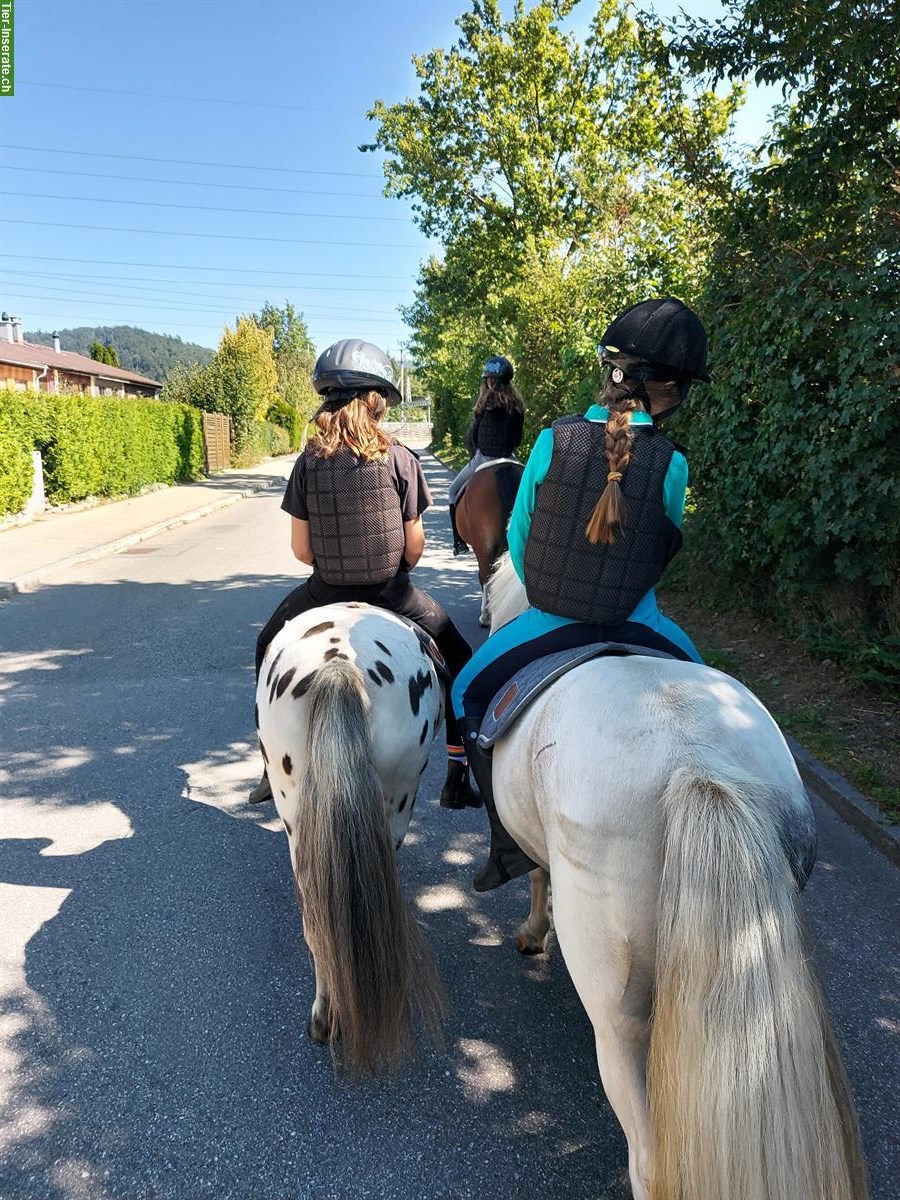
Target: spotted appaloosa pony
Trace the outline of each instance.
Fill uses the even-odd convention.
[[[257,687],[257,726],[276,805],[287,834],[305,937],[314,960],[316,992],[307,1032],[314,1041],[333,1045],[340,1038],[340,1063],[358,1074],[397,1065],[412,1048],[416,1012],[430,1031],[436,1032],[445,1003],[430,951],[400,891],[395,855],[405,836],[432,740],[443,719],[442,692],[434,665],[417,634],[400,619],[383,609],[352,603],[319,607],[289,621],[268,647]]]
[[[855,1115],[803,931],[794,874],[810,870],[816,845],[810,804],[785,741],[761,703],[742,684],[704,665],[645,657],[605,657],[578,666],[544,691],[495,747],[493,773],[496,806],[503,823],[541,869],[532,873],[532,911],[519,932],[519,949],[542,950],[549,925],[546,902],[548,877],[552,881],[554,926],[566,965],[594,1028],[598,1062],[605,1091],[627,1138],[634,1200],[864,1200],[867,1190]],[[507,557],[490,584],[494,628],[525,608],[524,592]]]
[[[507,550],[507,529],[524,468],[518,461],[511,459],[487,460],[475,471],[467,483],[456,505],[456,521],[459,534],[471,547],[476,556],[482,588],[482,605],[479,622],[484,628],[490,624],[486,586],[498,558]]]

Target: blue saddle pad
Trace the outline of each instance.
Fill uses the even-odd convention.
[[[675,659],[674,654],[638,645],[615,642],[598,642],[588,646],[571,648],[538,658],[521,668],[493,698],[482,723],[477,743],[484,749],[490,749],[498,739],[506,733],[529,705],[545,689],[569,671],[582,664],[595,658],[608,655],[617,656],[639,655],[665,659]]]

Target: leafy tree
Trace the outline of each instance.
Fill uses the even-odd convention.
[[[90,351],[90,357],[96,361],[108,365],[117,367],[120,365],[118,355],[113,346],[109,344],[105,345],[96,340],[91,344]]]
[[[788,7],[771,0],[730,0],[727,20],[715,24],[682,20],[672,50],[688,66],[716,78],[748,76],[783,84],[788,101],[778,111],[774,127],[723,218],[702,304],[710,326],[714,383],[707,403],[687,413],[687,437],[693,454],[697,523],[706,555],[721,563],[727,574],[781,604],[802,598],[804,613],[822,629],[839,627],[846,642],[864,646],[858,623],[900,635],[900,473],[896,448],[900,425],[897,394],[900,359],[900,217],[897,206],[900,154],[897,115],[900,111],[900,15],[891,0],[816,0]]]
[[[300,445],[305,428],[318,405],[318,397],[312,386],[311,377],[316,357],[315,350],[302,316],[287,299],[282,309],[267,302],[258,314],[253,314],[251,319],[261,328],[271,334],[274,357],[278,380],[278,401],[268,410],[267,419],[288,429],[294,449]]]
[[[277,399],[277,374],[270,333],[248,318],[240,317],[233,330],[226,325],[217,352],[205,367],[179,370],[163,398],[184,400],[206,411],[224,412],[231,417],[236,454],[241,454],[251,442],[254,422],[260,421]]]
[[[677,70],[659,66],[665,41],[658,24],[636,20],[623,0],[599,0],[584,43],[560,27],[575,7],[575,0],[544,0],[530,8],[518,0],[508,21],[496,0],[476,0],[457,23],[463,35],[451,50],[438,49],[414,59],[421,95],[390,107],[378,101],[369,116],[379,124],[373,148],[385,151],[386,194],[409,197],[422,230],[445,238],[444,256],[423,266],[415,301],[405,313],[415,330],[412,346],[435,404],[435,433],[459,440],[467,423],[484,357],[499,349],[515,359],[530,408],[529,430],[569,406],[591,384],[596,337],[617,308],[662,287],[692,301],[699,289],[720,206],[730,197],[731,177],[722,142],[741,90],[719,99],[711,90],[694,94]]]

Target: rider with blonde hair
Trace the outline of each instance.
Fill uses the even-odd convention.
[[[475,890],[486,891],[533,868],[534,864],[518,847],[497,818],[492,796],[491,755],[476,743],[481,721],[490,701],[516,671],[533,660],[558,651],[604,642],[643,647],[700,663],[700,655],[686,634],[658,609],[654,588],[681,545],[688,470],[684,452],[659,431],[656,425],[682,405],[694,380],[706,380],[707,337],[700,319],[679,300],[669,298],[633,305],[609,325],[599,352],[606,375],[601,399],[582,416],[563,417],[539,435],[524,471],[507,534],[511,561],[526,590],[530,607],[490,637],[461,672],[452,691],[469,760],[491,820],[491,859],[475,877]]]
[[[454,541],[454,555],[459,555],[468,549],[466,542],[460,537],[456,523],[456,503],[464,487],[475,471],[487,461],[512,457],[522,440],[524,419],[524,404],[520,394],[512,382],[514,369],[510,361],[501,355],[493,355],[484,365],[479,395],[466,441],[472,457],[451,483],[448,491],[450,518]]]
[[[434,639],[452,679],[471,657],[471,649],[443,608],[432,596],[413,585],[409,576],[424,551],[425,537],[421,516],[433,501],[416,455],[380,428],[389,403],[401,402],[391,361],[378,347],[358,339],[346,339],[326,349],[317,360],[311,382],[323,400],[314,418],[316,431],[294,465],[281,507],[291,515],[291,547],[297,559],[312,567],[312,574],[282,601],[259,635],[256,648],[257,679],[267,646],[289,620],[313,608],[332,603],[355,601],[382,607],[411,620]],[[479,803],[469,788],[465,756],[447,685],[445,702],[449,765],[440,803],[450,808]],[[271,795],[266,774],[250,797],[255,803]]]

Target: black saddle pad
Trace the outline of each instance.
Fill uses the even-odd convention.
[[[490,749],[498,739],[508,731],[526,708],[551,684],[576,667],[595,658],[608,655],[617,656],[639,655],[665,659],[675,659],[674,654],[629,643],[601,642],[581,647],[571,648],[538,658],[521,668],[503,688],[496,693],[482,722],[478,743],[484,749]]]

